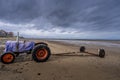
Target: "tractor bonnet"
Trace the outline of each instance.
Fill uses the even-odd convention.
[[[19,41],[19,43],[16,41],[7,41],[6,43],[5,52],[22,52],[32,50],[35,44],[34,42],[27,42]]]

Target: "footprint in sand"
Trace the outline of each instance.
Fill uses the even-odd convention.
[[[36,74],[40,76],[41,74],[42,73],[38,73]]]

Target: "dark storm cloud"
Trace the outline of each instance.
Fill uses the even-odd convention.
[[[13,23],[35,23],[36,25],[35,27],[38,29],[47,28],[47,29],[56,27],[65,28],[69,28],[77,30],[76,32],[83,31],[119,31],[120,29],[120,4],[120,0],[0,0],[0,20],[7,21]],[[45,26],[40,24],[45,24],[47,25],[44,25],[48,27],[42,27],[40,26]],[[49,24],[46,23],[51,23]],[[64,33],[64,30],[63,31]]]
[[[14,23],[18,23],[19,22],[20,23],[25,21],[29,21],[39,16],[40,15],[40,11],[38,9],[37,11],[36,1],[32,0],[0,0],[0,19],[9,21]]]

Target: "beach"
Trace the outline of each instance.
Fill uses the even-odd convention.
[[[20,55],[21,56],[16,57],[15,62],[11,64],[4,64],[0,62],[0,80],[119,80],[120,78],[120,50],[119,52],[120,46],[120,41],[86,41],[76,40],[46,40],[32,39],[28,39],[26,40],[37,42],[46,42],[50,48],[51,50],[51,55],[48,61],[46,62],[38,63],[32,60],[32,58],[31,54],[27,55],[25,53]],[[96,56],[98,53],[98,49],[99,49],[101,48],[105,49],[106,55],[104,58],[100,58],[99,56]],[[81,45],[86,47],[86,53],[81,53],[79,50]],[[1,46],[4,46],[6,39],[1,39]],[[0,48],[4,49],[3,47]],[[96,55],[92,55],[95,54],[97,54]]]

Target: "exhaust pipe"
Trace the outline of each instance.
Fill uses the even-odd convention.
[[[16,46],[16,51],[19,52],[19,32],[17,32],[16,43],[17,41]]]

